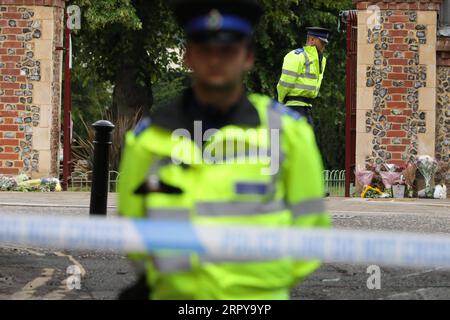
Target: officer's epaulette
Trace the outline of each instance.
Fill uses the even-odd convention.
[[[138,136],[144,131],[151,126],[151,119],[148,117],[143,117],[138,123],[134,129],[133,132],[136,137]]]
[[[286,106],[275,101],[273,102],[271,107],[276,111],[282,114],[283,114],[287,115],[296,120],[298,120],[303,117],[302,116],[300,113]]]
[[[304,53],[304,48],[299,48],[294,51],[296,55],[297,54],[298,55],[302,53],[303,51]]]

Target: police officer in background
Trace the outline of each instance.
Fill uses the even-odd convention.
[[[185,31],[187,38],[185,62],[192,72],[193,84],[172,102],[156,109],[150,119],[143,119],[133,132],[127,134],[121,166],[121,178],[119,182],[119,213],[125,217],[152,219],[156,221],[188,221],[194,224],[273,226],[271,227],[326,227],[330,225],[330,217],[325,211],[322,200],[323,191],[322,162],[312,129],[299,114],[263,95],[247,93],[243,85],[244,74],[253,67],[255,56],[251,45],[253,30],[263,10],[255,0],[179,0],[171,2],[177,20]],[[130,253],[130,259],[143,266],[143,274],[135,287],[137,291],[151,299],[288,299],[292,288],[319,266],[319,261],[295,261],[289,257],[264,261],[235,261],[217,256],[211,257],[190,253],[157,251],[150,254]],[[247,151],[251,149],[270,150],[265,157]],[[128,289],[120,298],[140,298]],[[235,150],[235,145],[246,145],[246,150]],[[217,147],[214,153],[205,152],[213,146]],[[222,155],[226,161],[219,161]]]
[[[313,125],[313,116],[312,107],[315,99],[319,94],[326,65],[326,58],[324,55],[324,51],[328,42],[329,30],[317,27],[311,27],[307,29],[307,42],[304,47],[291,51],[285,56],[283,64],[281,77],[277,86],[278,97],[278,101],[285,104],[305,116],[310,124]]]

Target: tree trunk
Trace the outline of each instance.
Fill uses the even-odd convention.
[[[132,117],[136,114],[137,110],[141,109],[144,115],[148,113],[153,102],[151,83],[146,83],[146,86],[141,86],[138,82],[139,67],[134,65],[128,65],[124,63],[117,70],[113,96],[112,107],[114,118],[116,119],[120,116]]]

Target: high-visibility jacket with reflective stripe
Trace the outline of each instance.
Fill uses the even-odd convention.
[[[315,46],[306,46],[303,48],[291,51],[285,56],[283,64],[281,76],[277,86],[278,96],[278,101],[289,106],[311,106],[311,102],[295,101],[296,100],[284,101],[288,97],[301,97],[310,99],[314,99],[318,96],[322,82],[325,68],[326,66],[326,58],[322,57],[322,66],[319,65],[319,55]]]
[[[132,132],[128,132],[121,164],[121,177],[119,183],[119,212],[128,217],[179,221],[188,220],[195,224],[241,225],[317,227],[326,227],[330,225],[330,218],[323,207],[322,198],[324,191],[322,173],[322,162],[312,129],[304,118],[294,119],[291,110],[262,95],[249,95],[249,101],[257,110],[262,124],[254,128],[242,128],[231,124],[218,130],[208,141],[202,150],[191,140],[185,137],[173,138],[172,132],[153,124],[137,136]],[[288,299],[291,288],[320,265],[318,261],[295,261],[288,257],[283,259],[266,261],[233,261],[191,254],[162,251],[153,253],[146,261],[148,283],[151,287],[151,299]],[[146,181],[159,181],[172,188],[172,192],[156,191],[143,196],[134,192]],[[224,148],[223,138],[236,137],[235,144],[245,145],[248,151],[241,154],[233,149]],[[264,157],[257,157],[259,150],[270,150],[273,163],[280,161],[279,170]],[[280,137],[267,133],[269,128],[280,131]],[[227,161],[216,163],[224,153]]]

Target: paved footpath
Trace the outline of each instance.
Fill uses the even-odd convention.
[[[39,248],[23,247],[12,244],[1,244],[0,249],[0,299],[114,299],[120,291],[134,280],[135,276],[133,270],[123,255],[111,251],[101,252],[71,252],[61,249],[52,250]],[[450,299],[450,272],[439,268],[429,269],[410,269],[381,266],[381,290],[371,290],[367,288],[367,266],[340,264],[324,264],[320,269],[292,291],[292,299]],[[373,200],[334,198],[326,199],[327,206],[333,217],[335,227],[349,229],[394,230],[433,233],[450,233],[450,200],[403,199],[399,200]],[[8,193],[0,192],[0,214],[6,213],[69,216],[88,216],[90,193]],[[67,280],[71,275],[73,268],[81,272],[81,289],[67,287]],[[116,203],[115,194],[109,194],[108,215],[116,215]]]

